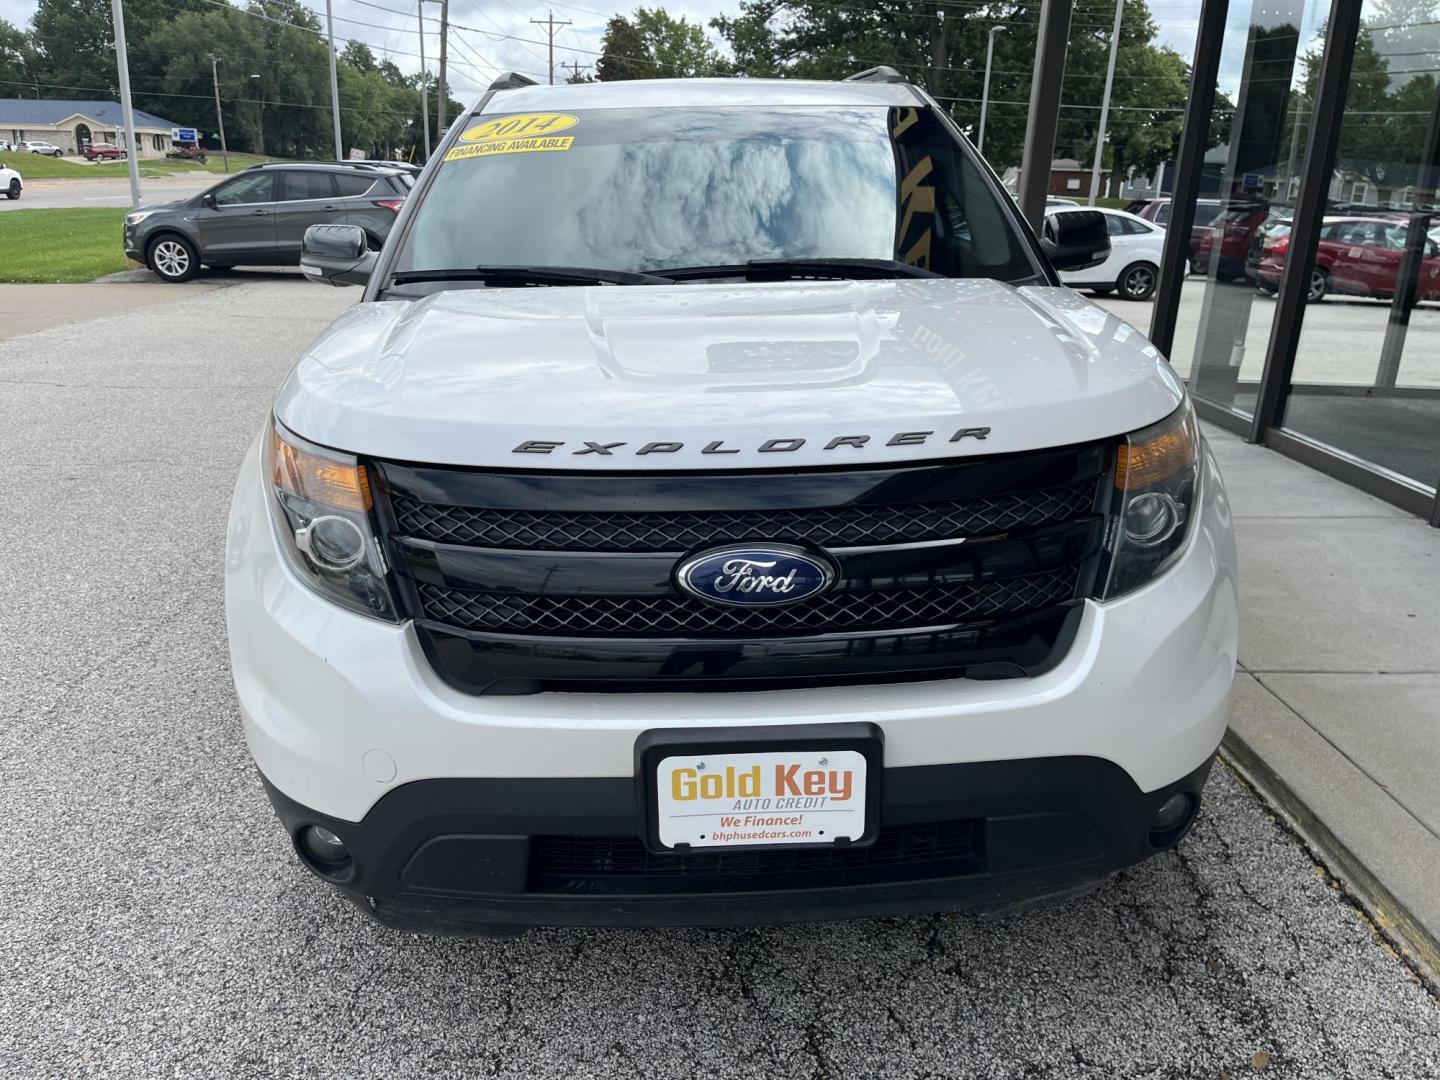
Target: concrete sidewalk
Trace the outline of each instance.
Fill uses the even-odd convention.
[[[1211,428],[1207,433],[1222,464],[1234,511],[1242,564],[1240,665],[1225,752],[1278,806],[1368,907],[1377,924],[1433,978],[1440,969],[1440,724],[1440,533],[1425,522],[1275,453]]]

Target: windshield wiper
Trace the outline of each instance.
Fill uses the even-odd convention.
[[[688,267],[666,269],[660,272],[674,280],[714,277],[743,277],[749,280],[779,280],[798,277],[837,278],[933,278],[945,275],[894,259],[843,258],[828,258],[751,259],[744,264]]]
[[[661,285],[674,283],[672,278],[660,275],[589,267],[508,265],[482,265],[472,268],[402,271],[391,275],[391,283],[397,285],[420,282],[477,281],[493,286],[566,285]]]

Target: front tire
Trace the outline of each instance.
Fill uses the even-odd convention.
[[[17,179],[12,179],[6,191],[6,197],[10,200],[17,200],[21,197],[22,191],[21,182]]]
[[[171,283],[180,283],[192,279],[200,268],[199,256],[194,246],[184,237],[168,233],[151,242],[147,250],[147,265],[161,280]]]
[[[1309,289],[1307,291],[1307,302],[1315,303],[1321,302],[1331,290],[1331,283],[1329,274],[1322,268],[1317,267],[1312,270]]]
[[[1126,267],[1117,280],[1116,288],[1124,299],[1136,301],[1147,301],[1155,294],[1158,278],[1158,267],[1149,263],[1137,263]]]

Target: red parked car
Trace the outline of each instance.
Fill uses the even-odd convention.
[[[1198,245],[1201,239],[1208,231],[1210,224],[1222,210],[1224,204],[1215,199],[1198,199],[1195,204],[1190,241],[1188,245],[1190,273],[1199,271],[1195,260]],[[1130,212],[1167,229],[1172,207],[1172,199],[1165,197],[1142,202],[1138,208]]]
[[[1307,297],[1312,302],[1322,300],[1329,292],[1389,299],[1396,293],[1399,267],[1404,253],[1408,225],[1404,219],[1373,217],[1328,217],[1324,220]],[[1286,227],[1265,240],[1259,271],[1259,285],[1272,293],[1277,291],[1290,244],[1290,230]],[[1440,244],[1426,237],[1417,298],[1424,300],[1440,300]]]
[[[1215,263],[1217,279],[1223,281],[1235,280],[1245,276],[1245,264],[1256,233],[1271,215],[1269,205],[1263,202],[1227,204],[1209,227],[1200,232],[1192,247],[1192,267],[1195,272],[1206,274]]]
[[[104,160],[115,160],[127,157],[127,150],[110,144],[98,143],[89,143],[84,150],[84,155],[89,161]]]

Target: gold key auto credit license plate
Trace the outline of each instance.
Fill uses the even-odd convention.
[[[736,847],[759,845],[833,845],[838,841],[860,841],[866,830],[867,756],[848,749],[743,753],[700,753],[666,756],[658,762],[654,790],[656,805],[656,838],[664,848]]]

